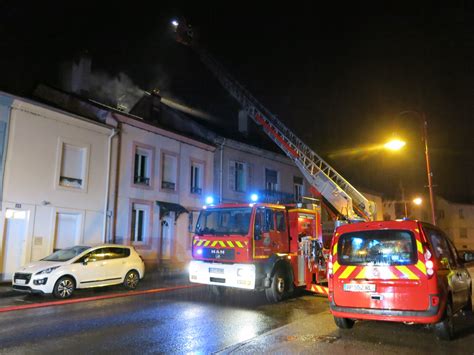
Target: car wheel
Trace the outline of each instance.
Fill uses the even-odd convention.
[[[138,286],[139,280],[139,275],[136,271],[132,270],[127,273],[124,279],[123,285],[126,289],[133,290]]]
[[[270,287],[265,290],[266,297],[269,302],[276,303],[281,301],[287,297],[289,288],[289,278],[287,272],[281,267],[279,267],[274,274],[272,278],[272,282]]]
[[[72,295],[75,289],[75,282],[73,278],[69,276],[65,276],[58,279],[54,287],[53,292],[54,297],[63,299],[70,298]]]
[[[351,329],[353,326],[355,322],[354,320],[347,318],[334,317],[334,320],[337,326],[342,329]]]
[[[450,301],[447,302],[445,313],[442,320],[434,325],[434,330],[437,337],[442,340],[452,340],[454,337],[454,324],[452,306]]]

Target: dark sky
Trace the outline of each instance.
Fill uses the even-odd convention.
[[[470,1],[431,2],[379,2],[347,5],[343,3],[311,5],[307,2],[255,5],[238,2],[222,2],[218,5],[199,1],[187,6],[186,2],[112,2],[99,5],[97,1],[68,2],[52,0],[47,2],[31,1],[4,1],[0,3],[0,89],[28,96],[36,82],[56,83],[60,64],[87,50],[93,61],[93,68],[114,75],[125,72],[141,89],[150,90],[157,87],[165,93],[186,97],[206,97],[205,109],[232,107],[225,95],[207,94],[207,75],[194,70],[196,58],[173,40],[169,25],[171,17],[183,16],[199,30],[201,41],[250,91],[353,184],[395,196],[401,180],[409,195],[425,190],[426,178],[420,123],[415,114],[397,118],[399,112],[406,110],[424,111],[428,117],[429,140],[436,193],[457,202],[474,202],[474,125],[472,117],[474,110],[474,6]],[[382,143],[395,134],[409,142],[404,151],[396,154],[368,148]]]

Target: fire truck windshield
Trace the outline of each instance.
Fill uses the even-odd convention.
[[[252,209],[243,207],[244,208],[211,208],[201,211],[196,227],[195,233],[198,235],[247,235],[249,231],[251,213]]]

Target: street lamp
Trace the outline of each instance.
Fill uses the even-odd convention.
[[[428,142],[427,127],[427,122],[425,114],[417,111],[411,110],[406,110],[408,111],[403,111],[398,114],[399,117],[409,114],[414,114],[421,120],[423,130],[422,139],[424,143],[425,158],[427,175],[428,185],[429,191],[432,220],[433,225],[436,225],[435,204],[433,190],[432,178],[433,174],[431,170],[430,162],[429,157]],[[404,142],[397,140],[393,140],[384,145],[385,147],[392,150],[399,150],[405,145]]]

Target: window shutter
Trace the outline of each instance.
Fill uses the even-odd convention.
[[[230,160],[229,163],[228,177],[229,185],[229,189],[233,191],[235,191],[235,161]]]

